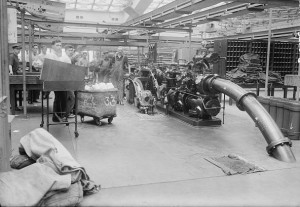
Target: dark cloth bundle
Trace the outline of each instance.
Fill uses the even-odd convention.
[[[245,53],[247,54],[242,55],[239,60],[239,65],[234,69],[226,73],[226,78],[231,81],[235,83],[242,84],[246,84],[257,83],[258,80],[260,80],[259,73],[262,72],[262,68],[261,64],[260,57],[259,55],[250,53]]]

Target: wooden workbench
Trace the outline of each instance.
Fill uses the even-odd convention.
[[[15,91],[23,90],[23,76],[21,75],[12,75],[10,77],[9,75],[10,92],[11,115],[15,115],[16,98],[16,94]],[[36,74],[32,73],[26,75],[26,90],[42,90],[43,84],[42,86],[42,81],[40,80],[40,76],[37,72]],[[21,106],[22,101],[20,97],[19,102]]]

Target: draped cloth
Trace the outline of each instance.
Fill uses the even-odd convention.
[[[0,173],[0,203],[4,206],[47,206],[51,205],[56,206],[77,206],[83,198],[83,195],[87,195],[95,193],[100,190],[100,185],[96,185],[90,179],[84,168],[77,162],[62,144],[47,131],[42,128],[37,128],[21,138],[20,154],[24,152],[32,159],[37,162],[19,170],[15,170],[4,173]]]

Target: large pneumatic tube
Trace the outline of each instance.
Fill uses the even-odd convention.
[[[234,83],[230,81],[223,79],[216,75],[208,75],[201,80],[200,84],[203,91],[202,92],[206,94],[210,94],[223,93],[228,96],[235,100],[238,108],[243,111],[245,110],[252,119],[256,123],[268,144],[267,149],[268,154],[281,161],[288,162],[295,162],[296,160],[293,153],[291,149],[291,141],[286,137],[282,133],[275,122],[269,114],[264,108],[256,99],[256,95],[248,92]]]

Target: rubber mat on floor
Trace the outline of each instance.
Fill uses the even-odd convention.
[[[253,173],[257,172],[261,172],[265,171],[265,169],[261,167],[259,167],[249,162],[245,159],[237,155],[231,154],[227,156],[216,157],[204,158],[205,159],[211,163],[222,169],[222,170],[226,175],[245,174]]]

